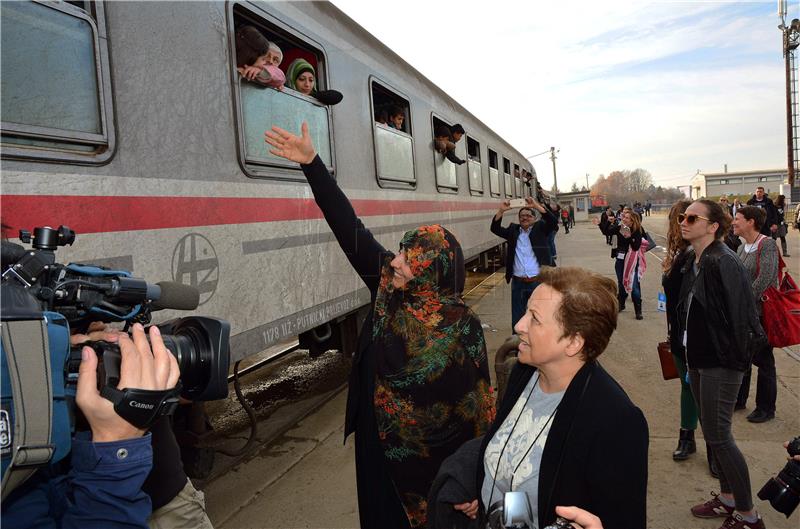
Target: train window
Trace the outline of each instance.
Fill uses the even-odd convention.
[[[310,135],[319,156],[329,169],[334,170],[330,109],[313,97],[288,88],[279,91],[243,80],[236,69],[235,33],[243,26],[249,25],[258,29],[265,38],[280,47],[283,57],[280,67],[285,73],[292,62],[301,59],[309,63],[315,72],[315,90],[326,89],[326,60],[320,46],[311,43],[307,38],[294,34],[290,29],[255,14],[236,3],[233,7],[233,25],[230,29],[232,72],[236,79],[234,95],[236,102],[240,158],[248,175],[255,177],[268,177],[292,180],[305,180],[295,164],[269,153],[270,146],[264,142],[264,132],[275,125],[290,131],[298,132],[302,120],[308,123]],[[291,169],[276,174],[275,168]]]
[[[68,3],[0,2],[2,65],[2,87],[0,96],[2,120],[2,157],[39,159],[89,164],[106,162],[113,154],[114,140],[113,114],[103,2],[79,3],[89,11]]]
[[[518,164],[514,163],[514,174],[513,172],[514,180],[514,192],[516,197],[522,197],[521,175],[520,168]]]
[[[408,99],[400,95],[381,82],[371,78],[372,115],[374,138],[377,176],[379,185],[389,187],[414,187],[416,183],[412,134],[410,115],[410,105]]]
[[[457,165],[448,159],[442,154],[436,150],[436,137],[443,133],[438,131],[449,131],[452,124],[432,114],[432,135],[434,140],[432,144],[432,150],[434,157],[434,164],[437,189],[441,192],[458,193]],[[458,158],[462,159],[466,158],[465,150],[464,146],[466,142],[460,142],[455,143],[455,154]]]
[[[499,197],[500,195],[499,173],[498,168],[498,156],[496,152],[491,149],[488,149],[489,161],[489,173],[490,195],[493,197]]]
[[[470,193],[474,195],[484,195],[482,173],[482,169],[480,143],[467,135],[466,141],[467,149],[468,169]]]
[[[504,186],[504,192],[506,197],[510,198],[514,196],[513,183],[511,176],[511,164],[509,160],[504,157],[503,160]]]

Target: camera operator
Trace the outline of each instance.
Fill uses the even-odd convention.
[[[152,467],[151,435],[120,417],[115,411],[112,402],[101,396],[97,386],[98,357],[91,347],[83,347],[75,401],[89,424],[90,432],[78,432],[72,440],[71,463],[67,468],[60,464],[40,470],[23,485],[16,489],[2,503],[2,521],[10,527],[111,528],[147,527],[147,519],[151,512],[151,500],[142,490],[142,486]],[[72,339],[99,339],[118,343],[121,353],[120,379],[118,387],[160,391],[175,387],[179,378],[179,369],[175,358],[165,347],[158,327],[151,327],[149,332],[152,350],[141,324],[134,324],[131,338],[121,333],[101,331],[90,326],[91,334],[87,336],[78,335]]]

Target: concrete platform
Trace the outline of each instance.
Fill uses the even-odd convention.
[[[352,439],[342,445],[345,391],[340,393],[296,425],[276,441],[204,487],[209,515],[218,529],[263,528],[341,528],[358,527]],[[718,482],[708,474],[702,437],[698,440],[699,453],[678,464],[671,459],[679,426],[679,382],[662,380],[655,345],[666,336],[665,314],[657,311],[657,296],[662,278],[658,251],[648,253],[648,266],[642,285],[645,320],[635,321],[632,309],[623,312],[611,343],[599,361],[618,380],[646,416],[650,430],[648,502],[648,528],[657,529],[718,528],[723,520],[699,520],[689,515],[689,507],[708,498],[709,491],[718,491]],[[744,420],[749,411],[735,413],[734,434],[749,464],[754,495],[768,478],[777,474],[787,459],[781,443],[800,433],[800,348],[789,351],[775,349],[779,381],[776,419],[758,426]],[[493,353],[510,333],[510,289],[499,272],[486,280],[467,300],[482,320],[489,350]],[[565,235],[562,227],[557,239],[560,266],[582,266],[615,278],[608,246],[595,226],[584,222]],[[767,503],[755,500],[768,528],[798,528],[800,511],[787,520]],[[800,238],[795,230],[790,232],[790,271],[800,277]],[[664,217],[645,217],[645,226],[660,243],[658,235],[665,233]],[[755,399],[755,382],[748,406],[751,410]]]

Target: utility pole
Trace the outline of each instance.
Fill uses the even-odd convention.
[[[553,198],[557,203],[557,198],[558,188],[557,184],[556,161],[556,148],[551,146],[550,151],[550,156],[553,166],[554,185],[553,194]]]
[[[586,187],[587,191],[590,191],[589,180],[589,173],[586,173]]]
[[[790,25],[786,26],[787,0],[779,0],[779,14],[781,21],[779,28],[782,32],[783,42],[783,54],[785,62],[787,141],[788,182],[790,186],[800,185],[796,180],[798,176],[795,171],[798,162],[797,158],[800,151],[798,147],[798,126],[798,115],[797,86],[795,58],[795,53],[800,43],[800,19],[792,19]]]

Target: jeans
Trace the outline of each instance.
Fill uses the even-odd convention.
[[[700,421],[705,439],[717,464],[721,492],[728,494],[733,493],[736,510],[743,512],[750,511],[753,507],[750,479],[747,464],[733,437],[731,425],[734,406],[743,375],[742,372],[720,367],[689,369],[689,382],[700,412]]]
[[[526,283],[512,276],[511,284],[512,290],[512,332],[516,333],[513,329],[518,321],[524,316],[527,309],[527,303],[535,288],[539,285],[538,281]]]
[[[553,231],[548,234],[548,241],[550,248],[552,257],[555,259],[557,255],[555,241],[556,233],[557,232]]]
[[[771,346],[755,354],[753,361],[757,368],[756,408],[768,413],[774,414],[776,409],[777,389],[777,379],[773,349]],[[749,394],[751,377],[751,370],[748,370],[744,375],[737,398],[737,405],[745,406]]]
[[[624,288],[623,283],[624,261],[623,259],[615,258],[615,267],[618,283],[618,295],[620,303],[627,299],[628,295]],[[641,296],[640,285],[638,277],[638,263],[634,274],[634,278],[632,288],[632,298],[635,304],[641,303]]]

